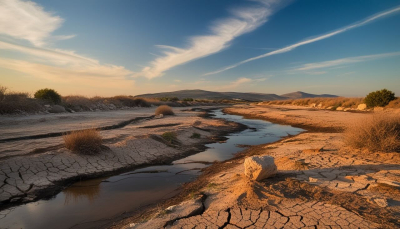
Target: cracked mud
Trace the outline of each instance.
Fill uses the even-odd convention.
[[[211,174],[198,184],[204,184],[199,192],[207,196],[203,202],[205,211],[196,215],[177,218],[164,228],[400,228],[400,155],[396,153],[371,153],[367,151],[351,149],[343,144],[343,134],[338,131],[351,122],[366,114],[310,111],[303,108],[284,109],[280,107],[239,106],[225,109],[234,114],[242,114],[250,118],[260,118],[309,128],[311,132],[299,134],[272,144],[254,146],[240,153],[233,159],[219,165],[222,169],[215,168]],[[243,174],[244,168],[243,164],[244,158],[253,155],[269,155],[274,157],[279,172],[276,177],[257,182],[247,180]],[[174,218],[174,212],[170,212],[171,216],[155,216],[145,223],[131,223],[120,228],[155,228],[153,222]],[[302,114],[293,119],[287,119],[294,114]],[[190,202],[183,203],[191,206]]]
[[[95,156],[79,155],[72,153],[63,147],[61,137],[57,137],[0,143],[10,152],[3,153],[0,158],[0,201],[3,209],[10,204],[28,202],[47,195],[54,195],[55,190],[61,190],[65,184],[71,181],[87,177],[93,177],[126,169],[148,164],[164,164],[184,155],[196,151],[200,145],[211,142],[210,137],[219,133],[232,131],[238,128],[238,125],[218,120],[207,119],[199,117],[200,112],[178,112],[177,116],[160,119],[154,119],[128,124],[118,129],[114,129],[100,132],[105,142],[102,152]],[[178,133],[179,148],[174,148],[162,141],[155,140],[152,136],[159,135],[167,131],[174,131]],[[195,132],[201,134],[202,138],[198,139],[189,138]],[[42,149],[35,153],[30,155],[33,147]],[[16,133],[13,137],[20,136],[25,133]],[[198,127],[209,130],[207,131],[199,130]],[[53,129],[57,129],[57,125],[54,123]],[[201,123],[194,127],[194,122]],[[5,127],[4,132],[11,131]],[[65,121],[61,123],[64,129]],[[145,128],[150,126],[155,128]],[[3,210],[2,214],[7,214]]]

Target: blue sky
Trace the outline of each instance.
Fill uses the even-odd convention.
[[[105,96],[123,94],[134,95],[143,93],[192,89],[270,93],[281,94],[300,90],[312,93],[327,93],[345,96],[363,96],[371,91],[386,88],[400,95],[400,1],[356,0],[325,0],[280,1],[276,0],[243,1],[233,0],[70,0],[38,0],[34,1],[12,0],[1,0],[0,5],[0,83],[12,90],[33,92],[44,87],[54,88],[63,95],[74,94]]]

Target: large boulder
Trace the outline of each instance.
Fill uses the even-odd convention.
[[[245,159],[244,165],[245,167],[245,174],[249,179],[258,181],[274,176],[277,172],[277,166],[275,165],[274,158],[270,156],[253,156]]]
[[[55,105],[51,107],[49,111],[51,113],[61,113],[66,112],[66,110],[63,106],[57,105]]]
[[[357,108],[357,110],[364,110],[368,107],[367,106],[364,102],[363,104],[359,104]]]

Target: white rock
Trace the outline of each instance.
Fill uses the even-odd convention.
[[[336,110],[339,111],[343,111],[344,109],[344,107],[337,107]]]
[[[374,199],[374,201],[378,206],[383,207],[387,207],[388,205],[388,203],[386,199],[384,198],[378,198]]]
[[[249,179],[258,181],[274,176],[277,172],[277,167],[274,162],[274,158],[270,156],[253,156],[245,159],[244,165],[245,167],[245,174]]]
[[[155,118],[160,119],[158,118],[163,118],[163,114],[158,114],[160,115],[156,115]]]
[[[362,103],[364,104],[359,104],[357,108],[357,110],[365,110],[367,108],[366,104]]]

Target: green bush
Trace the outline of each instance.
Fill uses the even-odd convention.
[[[190,138],[194,139],[198,139],[201,138],[201,135],[198,133],[193,133]]]
[[[174,102],[179,101],[179,98],[177,97],[171,97],[173,98],[169,98],[169,102],[170,101]]]
[[[161,97],[163,98],[158,98],[159,100],[165,102],[169,101],[174,102],[179,101],[179,98],[177,97]]]
[[[60,94],[58,94],[55,90],[46,88],[45,89],[41,89],[37,91],[34,95],[34,96],[36,99],[40,99],[45,100],[54,104],[60,104],[61,102],[61,98]]]
[[[174,132],[166,132],[161,135],[167,142],[172,143],[176,142],[177,140],[177,134]]]
[[[193,98],[184,98],[183,101],[189,101],[187,102],[191,101],[194,101]]]
[[[371,108],[376,106],[383,107],[389,104],[390,101],[395,100],[395,95],[393,92],[386,89],[382,89],[382,90],[369,93],[365,98],[365,102],[367,106]]]

